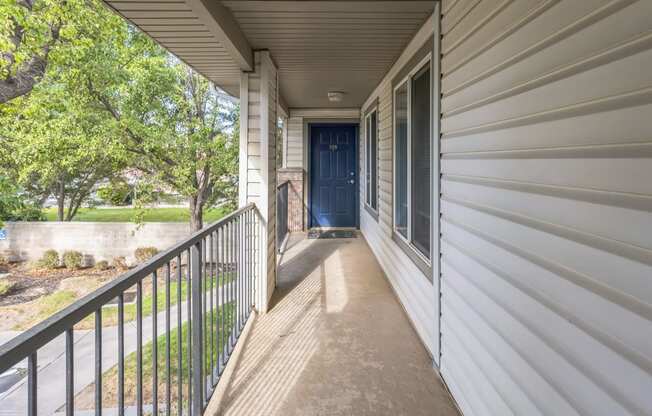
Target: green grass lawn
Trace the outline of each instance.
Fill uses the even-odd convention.
[[[73,221],[84,222],[129,222],[133,221],[137,213],[136,209],[124,207],[125,208],[81,208],[78,212]],[[153,208],[146,211],[143,217],[143,222],[188,222],[190,217],[188,208]],[[208,224],[216,221],[228,214],[230,210],[221,206],[204,211],[204,222]],[[55,207],[44,209],[44,213],[47,221],[57,221],[57,211]]]
[[[78,298],[74,291],[66,290],[62,290],[42,297],[34,307],[36,310],[36,314],[29,320],[17,324],[12,328],[15,330],[26,330],[71,304]]]
[[[171,405],[174,415],[180,402],[187,406],[188,364],[188,326],[187,322],[182,324],[181,331],[177,328],[170,330],[170,348],[171,364],[170,368],[171,384]],[[152,403],[153,346],[153,342],[149,342],[143,345],[142,353],[143,387],[143,401],[147,404]],[[164,404],[167,378],[166,369],[166,337],[163,333],[156,341],[157,347],[158,399],[160,404]],[[137,366],[136,353],[134,352],[125,357],[125,402],[127,406],[134,404],[136,399],[136,372]],[[102,377],[103,407],[115,407],[117,403],[117,365],[104,372]],[[225,328],[231,328],[234,321],[234,303],[228,303],[217,309],[212,318],[213,327],[221,326],[223,319]],[[212,354],[213,362],[217,362],[219,355],[222,351],[227,341],[226,337],[218,339],[214,338],[213,349],[207,336],[204,350],[206,367],[210,365]],[[94,385],[89,385],[75,398],[75,404],[79,404],[80,408],[85,408],[87,404],[92,406]],[[179,371],[177,358],[179,337],[181,334],[181,374]],[[183,400],[179,400],[178,393],[178,383],[182,383]],[[210,321],[210,313],[204,316]]]
[[[117,306],[104,307],[102,311],[102,326],[116,326],[118,323],[118,307]],[[235,276],[231,273],[225,273],[225,275],[204,280],[205,285],[204,290],[211,291],[211,283],[215,291],[226,282],[230,282]],[[151,291],[143,291],[142,306],[142,313],[143,317],[152,315],[153,295]],[[166,293],[165,285],[158,281],[156,295],[157,293],[157,312],[161,312],[165,309],[166,301],[165,297]],[[124,304],[124,318],[125,322],[135,321],[137,313],[137,307],[135,303]],[[177,301],[177,294],[179,283],[175,280],[170,280],[170,302],[171,306],[176,305]],[[181,289],[182,301],[187,301],[188,285],[185,274],[181,283]],[[89,329],[94,328],[94,316],[88,316],[78,327]]]

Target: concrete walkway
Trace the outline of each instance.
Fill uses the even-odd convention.
[[[430,415],[452,416],[458,414],[447,392],[433,369],[430,358],[393,293],[379,265],[363,238],[343,240],[308,240],[294,235],[279,268],[278,287],[273,298],[273,307],[269,313],[256,318],[246,336],[241,338],[242,350],[234,364],[232,376],[222,381],[227,383],[215,413],[248,416],[295,415]]]

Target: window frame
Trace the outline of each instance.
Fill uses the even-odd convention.
[[[366,210],[378,221],[379,205],[379,149],[379,131],[378,108],[376,104],[368,109],[364,114],[364,201],[364,205]],[[374,208],[371,200],[373,193],[371,187],[372,183],[371,176],[374,172],[368,172],[372,165],[371,160],[372,151],[371,150],[370,124],[374,113],[376,125],[375,128],[376,138],[375,142],[376,152],[375,175],[376,181],[375,186],[376,190],[375,197],[376,207]],[[369,186],[366,185],[369,180]]]
[[[433,195],[429,199],[429,210],[431,218],[429,254],[427,258],[412,242],[412,165],[412,89],[412,79],[429,65],[430,72],[430,104],[429,141],[433,143],[433,79],[433,70],[432,51],[421,60],[398,82],[393,86],[392,95],[392,123],[393,151],[392,157],[393,169],[392,173],[393,187],[392,227],[393,235],[404,246],[429,268],[432,267],[433,248],[432,239],[432,221],[437,220],[432,218],[433,208]],[[397,153],[396,128],[397,103],[396,92],[407,84],[407,170],[408,174],[407,179],[407,237],[403,236],[397,229],[397,203],[396,199],[398,187],[397,179],[397,162],[396,157]],[[430,184],[434,183],[433,169],[430,169]],[[430,164],[432,168],[432,151]]]

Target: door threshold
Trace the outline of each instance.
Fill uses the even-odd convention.
[[[312,227],[307,230],[309,231],[321,231],[319,232],[328,231],[356,231],[359,229],[356,227]]]

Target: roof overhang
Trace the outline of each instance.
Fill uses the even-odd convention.
[[[259,0],[104,0],[108,5],[182,60],[233,96],[239,95],[240,72],[253,70],[253,51],[262,49],[269,50],[279,68],[280,91],[287,108],[359,108],[421,26],[433,12],[435,2],[431,0],[413,0],[383,1],[367,0],[295,1]],[[340,102],[328,101],[328,92],[340,91],[345,94]]]

